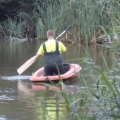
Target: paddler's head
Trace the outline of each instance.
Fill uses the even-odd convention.
[[[55,36],[55,34],[53,30],[48,30],[47,33],[47,38],[50,39],[54,38]]]

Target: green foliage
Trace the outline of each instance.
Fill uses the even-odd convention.
[[[22,36],[24,37],[26,35],[33,38],[34,37],[43,38],[47,35],[45,34],[48,29],[52,29],[58,34],[66,28],[71,24],[73,24],[73,28],[70,31],[71,35],[71,39],[74,41],[79,41],[84,44],[87,44],[92,41],[97,42],[105,40],[108,36],[112,39],[110,40],[115,40],[119,41],[119,36],[120,28],[119,30],[120,22],[120,11],[119,13],[120,9],[119,1],[115,0],[110,0],[108,1],[104,0],[100,1],[90,0],[82,1],[84,0],[39,0],[33,1],[35,0],[26,1],[20,0],[22,1],[18,1],[19,9],[16,9],[17,11],[12,18],[8,16],[8,20],[6,20],[2,23],[2,27],[6,35],[9,36],[13,35],[14,37],[14,34],[19,37]],[[102,36],[101,35],[97,35],[97,33],[101,28],[101,32]]]
[[[78,60],[86,63],[87,65],[87,72],[86,69],[82,69],[81,73],[83,70],[89,76],[89,80],[87,80],[86,76],[82,75],[78,76],[79,79],[78,79],[83,86],[81,86],[83,87],[78,89],[77,82],[75,86],[74,85],[74,90],[68,92],[65,84],[61,79],[57,85],[58,86],[60,86],[60,91],[55,92],[55,95],[51,98],[52,100],[57,99],[59,99],[59,103],[56,104],[63,104],[65,105],[67,110],[72,118],[72,120],[103,120],[107,119],[112,120],[119,120],[120,116],[119,111],[120,113],[120,92],[119,87],[120,81],[116,78],[115,73],[116,71],[112,69],[110,69],[102,52],[101,53],[103,59],[104,69],[99,66],[98,67],[95,63],[91,65],[89,64],[91,61],[91,59],[90,58],[86,58],[76,59]],[[44,84],[44,85],[48,86],[52,86],[49,84]],[[119,64],[117,67],[119,71]],[[111,54],[114,55],[114,53]],[[89,81],[90,79],[90,83]]]

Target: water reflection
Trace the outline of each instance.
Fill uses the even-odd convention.
[[[37,99],[34,102],[36,101],[37,109],[39,115],[38,116],[39,119],[42,120],[52,119],[53,120],[59,120],[60,118],[63,119],[68,119],[68,117],[71,119],[69,115],[66,111],[67,111],[66,108],[65,104],[59,103],[59,99],[58,98],[54,99],[53,100],[53,96],[57,93],[56,92],[60,91],[60,86],[56,85],[58,84],[56,83],[53,85],[49,86],[45,86],[38,83],[33,83],[29,84],[24,81],[19,81],[18,83],[18,87],[20,94],[20,98],[26,99],[24,98],[29,96],[29,97],[33,96],[36,98],[34,95],[35,95],[36,92],[37,96]],[[75,87],[73,86],[73,82],[74,84],[75,85],[77,81],[66,81],[65,84],[66,84],[66,88],[67,92],[70,92],[74,91]],[[40,96],[39,98],[39,93],[44,92],[42,91],[46,91],[49,90],[53,92],[48,93],[43,96]],[[50,85],[50,81],[48,84]],[[77,84],[78,86],[78,83]]]
[[[56,92],[60,92],[60,90],[61,90],[59,85],[57,83],[56,85],[52,84],[51,85],[50,87],[50,84],[50,83],[46,83],[49,84],[49,86],[43,85],[39,84],[41,83],[37,84],[38,83],[34,84],[36,83],[32,83],[31,88],[32,86],[32,90],[37,91],[43,91],[48,90]],[[67,84],[65,81],[64,84],[66,85],[66,89],[67,93],[71,93],[69,92],[74,91],[75,87],[74,89],[76,82],[77,79],[73,80],[75,81],[69,81],[69,85],[67,81]],[[79,86],[79,88],[80,88],[80,87]]]
[[[24,119],[28,120],[26,119],[31,119],[32,115],[34,120],[34,117],[37,120],[35,110],[36,110],[34,104],[35,103],[33,103],[28,99],[24,97],[24,98],[23,100],[20,96],[20,93],[18,89],[18,81],[16,80],[17,81],[4,80],[0,79],[1,84],[0,85],[0,117],[1,115],[0,119],[9,119],[13,120],[14,119],[18,119],[22,120]],[[31,106],[32,109],[28,109],[31,108],[28,106]]]
[[[39,114],[39,119],[42,120],[48,120],[46,119],[54,120],[58,120],[63,119],[61,120],[67,119],[71,120],[70,117],[71,116],[67,116],[68,114],[66,111],[66,106],[64,104],[60,104],[57,102],[60,102],[56,99],[57,100],[52,100],[47,98],[47,101],[46,98],[44,98],[46,102],[44,104],[44,102],[40,104],[39,104],[38,108]]]

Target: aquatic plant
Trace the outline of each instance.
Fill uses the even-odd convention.
[[[120,106],[120,99],[119,80],[119,76],[117,79],[116,72],[119,72],[119,64],[114,65],[117,66],[116,68],[118,68],[116,71],[114,68],[114,66],[111,68],[109,67],[103,52],[101,52],[101,54],[103,61],[103,68],[98,65],[93,61],[92,62],[95,64],[88,64],[91,63],[91,59],[87,58],[81,59],[76,59],[82,63],[86,63],[87,68],[85,68],[81,70],[88,74],[81,74],[79,75],[73,90],[68,92],[67,87],[63,81],[61,79],[59,82],[57,85],[57,87],[59,85],[60,86],[60,90],[57,90],[54,94],[53,92],[53,97],[51,97],[51,100],[53,100],[57,99],[59,101],[55,104],[63,104],[66,106],[66,110],[67,110],[69,114],[69,118],[71,115],[72,119],[73,120],[98,120],[102,120],[106,119],[113,120],[119,120],[120,114],[119,116]],[[80,88],[79,89],[77,85],[78,83],[78,79],[81,85],[83,86]],[[54,84],[51,85],[47,84],[42,84],[46,86],[51,86],[55,87],[56,85]],[[112,54],[113,57],[115,54],[114,52],[109,55],[110,59]],[[39,96],[40,94],[44,95],[43,92],[41,92],[37,95]]]

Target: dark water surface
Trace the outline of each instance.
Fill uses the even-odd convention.
[[[40,114],[38,114],[39,109],[41,109],[37,106],[40,101],[45,100],[47,105],[49,103],[51,107],[47,108],[49,107],[46,105],[46,109],[50,109],[50,113],[47,114],[52,115],[52,120],[56,120],[60,118],[58,117],[63,117],[63,120],[67,120],[67,115],[65,105],[63,104],[59,104],[61,105],[55,104],[59,101],[53,101],[51,102],[50,98],[55,94],[53,93],[47,96],[37,98],[33,96],[35,95],[35,94],[50,88],[48,88],[42,85],[36,85],[30,82],[29,78],[33,72],[35,72],[38,68],[43,66],[43,57],[38,60],[28,69],[21,75],[19,76],[16,70],[19,67],[26,61],[30,58],[35,55],[39,47],[40,43],[38,42],[18,43],[20,44],[11,43],[13,44],[0,42],[0,120],[48,120],[44,118],[44,112]],[[77,44],[78,45],[72,45],[67,45],[68,52],[63,54],[63,58],[65,63],[76,63],[80,64],[82,68],[81,75],[85,76],[88,81],[89,77],[89,76],[86,72],[87,65],[91,63],[92,66],[94,60],[97,66],[98,65],[102,66],[103,62],[101,61],[103,61],[101,57],[99,48],[94,47],[96,46],[89,47],[85,46],[86,50],[84,48]],[[78,79],[73,81],[69,81],[65,83],[67,88],[68,92],[72,91],[77,84],[77,88],[79,88],[82,86]],[[93,61],[89,61],[81,63],[80,62],[79,58],[86,57],[88,56],[88,52],[89,54]],[[108,65],[111,67],[115,66],[114,65],[114,61],[110,60],[108,60]],[[110,52],[105,52],[107,58],[108,56],[109,58]],[[58,88],[54,89],[54,91],[59,90],[59,86]],[[42,112],[42,107],[41,110]]]

